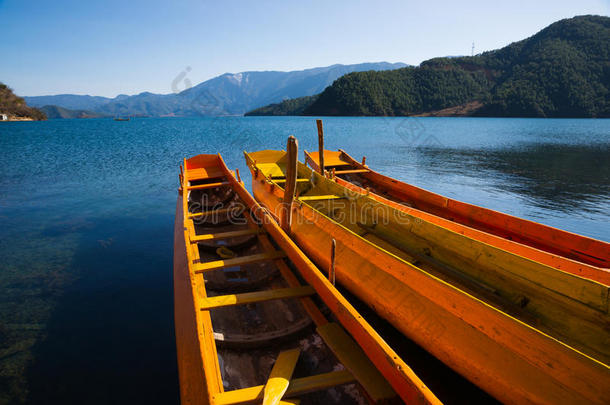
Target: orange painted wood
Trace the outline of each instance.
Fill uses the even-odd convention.
[[[191,286],[191,282],[188,270],[183,227],[182,206],[182,199],[178,198],[176,210],[174,233],[174,316],[180,392],[180,399],[182,404],[195,405],[201,405],[209,403],[208,390],[204,373],[199,341],[196,326],[197,319]]]
[[[340,322],[355,339],[371,360],[401,397],[413,402],[423,404],[440,403],[436,398],[409,368],[366,322],[328,281],[319,282],[319,277],[324,277],[321,273],[279,226],[272,216],[262,208],[227,168],[219,155],[200,155],[184,161],[185,172],[182,181],[183,189],[190,181],[201,179],[205,173],[226,178],[230,186],[247,207],[247,212],[261,223],[263,233],[256,235],[267,253],[278,249],[285,252],[287,259],[274,259],[282,274],[290,286],[299,282],[284,261],[290,260],[303,279],[311,285]],[[240,393],[235,392],[224,395],[209,310],[204,310],[195,315],[195,321],[190,323],[182,316],[175,317],[196,339],[194,345],[198,352],[192,355],[201,359],[199,372],[203,371],[203,383],[195,381],[192,372],[184,381],[181,377],[181,386],[198,383],[206,390],[202,403],[214,403],[235,394],[239,397]],[[194,273],[197,265],[192,262],[199,260],[199,254],[194,244],[188,244],[185,248],[185,261],[190,279],[191,295],[195,306],[206,297],[205,285],[202,276]],[[342,378],[332,378],[337,373],[331,373],[325,382],[320,382],[317,377],[305,377],[294,381],[294,393],[302,391],[306,392],[342,383]],[[303,298],[304,305],[318,326],[328,323],[312,299]],[[182,224],[183,242],[189,240],[189,230],[184,225],[191,220],[187,214]],[[188,206],[186,193],[183,193],[180,215],[185,214]],[[341,376],[346,375],[350,381],[355,381],[349,372],[339,372]],[[195,367],[195,362],[188,363],[187,359],[178,359],[183,363]],[[257,387],[245,388],[242,392],[250,392]],[[288,393],[293,392],[289,386]]]
[[[610,286],[610,244],[484,208],[450,199],[388,177],[371,170],[343,152],[325,151],[353,168],[365,170],[362,174],[363,178],[373,183],[398,202],[375,193],[370,193],[371,197],[395,208],[473,238],[549,266],[606,284]],[[370,192],[341,178],[336,178],[337,183],[345,187],[363,194]],[[309,153],[305,158],[315,171],[317,165],[317,156]]]
[[[463,291],[372,244],[303,203],[295,212],[291,234],[302,249],[322,268],[330,266],[328,247],[333,237],[337,241],[336,264],[337,280],[401,331],[451,367],[504,402],[565,403],[604,403],[610,395],[610,385],[597,383],[601,381],[610,381],[610,367],[516,319]],[[253,182],[254,196],[273,213],[280,200],[283,191],[272,187],[265,181]],[[252,171],[257,170],[253,161],[264,161],[262,154],[252,154],[247,160]],[[265,173],[258,169],[259,178]],[[321,181],[317,174],[315,181]]]
[[[305,281],[314,287],[318,295],[365,352],[367,356],[379,370],[405,403],[420,403],[439,404],[440,402],[408,365],[398,355],[330,282],[326,277],[278,225],[279,217],[274,217],[275,221],[264,221],[269,213],[244,189],[237,189],[238,193],[247,205],[254,207],[251,211],[259,221],[264,222],[265,231],[275,240],[279,248],[286,252],[287,256],[294,264]],[[254,161],[245,153],[246,160],[254,178],[257,178]],[[258,186],[264,183],[271,187],[267,181],[252,181]],[[275,190],[280,193],[283,198],[283,190]],[[277,211],[271,210],[272,216]]]

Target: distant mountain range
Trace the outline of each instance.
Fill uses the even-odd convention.
[[[406,115],[524,117],[610,117],[610,18],[603,16],[579,16],[553,23],[533,36],[499,49],[472,56],[435,58],[424,62],[419,66],[380,72],[355,72],[344,75],[317,96],[290,100],[265,106],[250,112],[245,115],[330,115],[353,116],[402,116]]]
[[[65,108],[54,105],[45,105],[45,106],[38,108],[46,115],[47,119],[63,119],[86,118],[101,118],[106,117],[106,115],[94,112],[88,110],[70,109]]]
[[[351,72],[391,70],[408,66],[403,63],[394,63],[381,62],[349,65],[335,65],[290,72],[272,71],[255,71],[232,74],[227,73],[204,82],[176,94],[157,94],[146,92],[131,96],[122,95],[112,98],[84,95],[63,94],[59,95],[24,97],[29,106],[44,107],[53,117],[65,115],[80,115],[66,110],[80,110],[101,115],[165,116],[241,115],[248,111],[267,104],[280,102],[287,99],[318,94],[340,77]],[[51,106],[61,107],[63,111],[51,110]]]

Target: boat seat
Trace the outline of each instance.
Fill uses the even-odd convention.
[[[200,299],[200,310],[207,310],[220,307],[249,304],[266,301],[290,298],[298,298],[313,295],[315,294],[315,289],[308,285],[304,286],[289,288],[283,288],[237,294],[232,294],[209,297]]]
[[[340,385],[351,383],[356,381],[352,373],[347,370],[341,370],[300,378],[292,379],[289,386],[283,397],[292,397],[315,391],[334,387]],[[261,385],[252,387],[222,392],[213,396],[214,403],[217,405],[232,405],[248,403],[261,403],[263,399],[265,385]]]
[[[335,170],[334,174],[337,175],[350,174],[367,173],[371,171],[367,169],[354,169],[352,170]]]
[[[342,153],[338,151],[334,151],[324,150],[324,159],[325,169],[335,166],[342,166],[349,165],[349,163],[344,161],[340,157]],[[308,154],[319,166],[319,152],[312,152]]]
[[[216,167],[204,167],[202,168],[192,169],[188,169],[188,180],[193,181],[207,179],[212,179],[224,177],[224,173],[220,169]]]
[[[246,256],[242,256],[230,259],[222,260],[218,260],[201,263],[196,263],[193,265],[194,273],[203,273],[209,271],[221,269],[226,267],[239,266],[264,261],[280,259],[286,256],[285,252],[281,251],[271,251],[273,252],[260,253]]]
[[[190,227],[189,232],[189,238],[191,243],[195,243],[205,241],[217,240],[224,239],[228,239],[238,237],[259,234],[260,230],[256,228],[250,228],[242,230],[231,231],[206,234],[196,235]]]
[[[225,208],[205,211],[196,213],[188,213],[188,219],[191,219],[201,217],[211,217],[215,216],[217,217],[231,213],[243,213],[243,207],[237,206],[233,206],[231,207]]]
[[[197,190],[211,188],[229,185],[231,183],[224,181],[222,182],[216,182],[203,184],[187,186],[187,190]]]

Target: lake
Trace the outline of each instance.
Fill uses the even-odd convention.
[[[301,150],[318,150],[315,120],[309,117],[142,118],[120,123],[109,119],[0,123],[0,403],[178,403],[178,394],[173,321],[172,272],[173,223],[178,184],[178,167],[183,158],[202,153],[221,153],[229,168],[238,168],[249,189],[251,179],[242,155],[242,150],[285,149],[287,135],[296,135]],[[326,149],[343,149],[356,158],[367,157],[367,164],[377,171],[455,199],[491,208],[605,241],[610,241],[610,120],[445,118],[324,118]]]

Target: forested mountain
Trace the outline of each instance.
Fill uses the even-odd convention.
[[[555,22],[531,37],[497,50],[470,57],[436,58],[424,62],[419,66],[381,72],[363,72],[347,74],[337,80],[303,109],[302,101],[290,103],[299,107],[292,114],[319,115],[414,115],[467,105],[477,107],[459,109],[465,115],[517,117],[610,117],[610,18],[599,16],[581,16]]]
[[[113,99],[102,97],[67,95],[27,97],[27,102],[35,106],[54,105],[65,108],[79,110],[88,110],[107,115],[181,116],[214,115],[240,115],[251,109],[290,98],[312,95],[319,93],[336,79],[344,74],[356,71],[396,69],[407,65],[400,63],[381,62],[350,65],[335,65],[298,71],[284,72],[276,71],[228,73],[206,81],[176,94],[157,94],[146,92],[131,96],[121,95]]]
[[[285,100],[280,103],[269,104],[269,105],[253,110],[245,114],[247,116],[271,116],[294,115],[302,115],[305,109],[315,102],[319,95],[315,95],[313,96],[307,96]]]
[[[14,94],[11,88],[0,82],[0,114],[4,114],[7,115],[9,119],[26,119],[30,118],[36,120],[42,120],[46,119],[45,114],[39,110],[28,106],[24,99]]]

